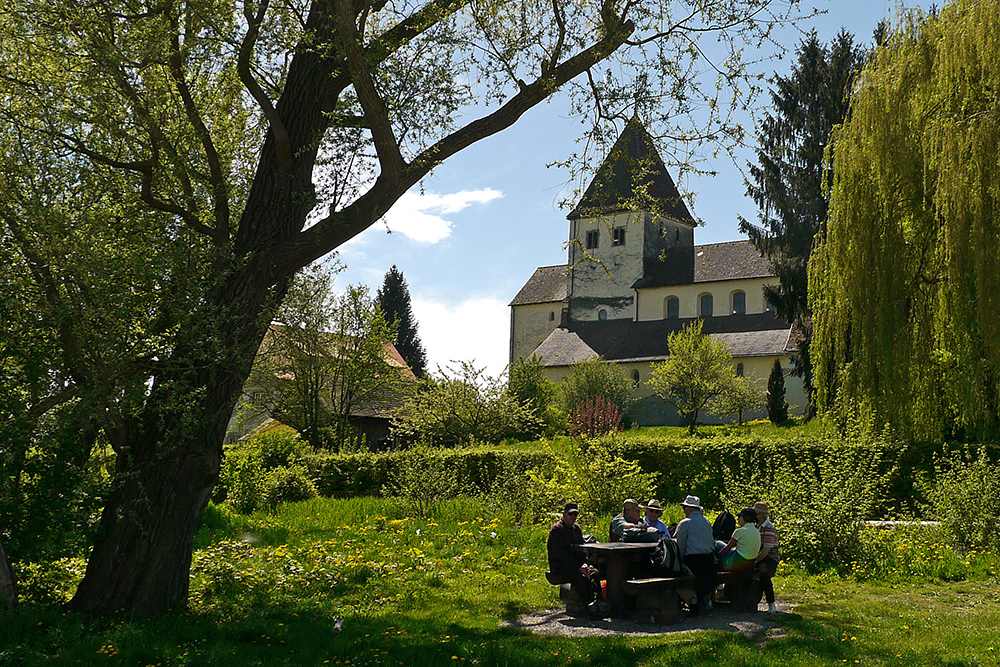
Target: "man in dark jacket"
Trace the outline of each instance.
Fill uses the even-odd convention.
[[[579,511],[577,502],[567,502],[563,509],[562,518],[551,527],[547,540],[547,547],[549,570],[552,574],[570,584],[577,596],[594,611],[598,611],[597,600],[601,589],[597,568],[587,563],[585,553],[572,549],[572,545],[583,544],[583,536],[581,528],[576,523]]]

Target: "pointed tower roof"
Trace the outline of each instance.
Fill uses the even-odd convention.
[[[602,164],[576,207],[567,216],[568,220],[627,210],[648,210],[694,226],[695,222],[654,145],[653,140],[639,119],[634,116],[628,123]]]

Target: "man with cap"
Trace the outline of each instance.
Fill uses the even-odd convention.
[[[621,542],[625,528],[637,528],[641,523],[641,519],[640,506],[636,500],[629,498],[624,501],[622,513],[612,519],[609,531],[609,542]]]
[[[647,525],[656,529],[661,539],[665,536],[669,536],[667,526],[660,518],[663,513],[663,509],[660,503],[657,499],[651,499],[647,505],[642,509],[645,509],[645,515],[644,519]]]
[[[570,584],[574,592],[594,613],[600,611],[597,600],[601,589],[597,568],[587,563],[585,554],[572,549],[572,545],[583,544],[583,536],[581,528],[576,522],[579,513],[578,502],[568,502],[564,505],[561,519],[551,527],[547,540],[547,547],[549,570],[555,576],[563,579]]]
[[[769,509],[767,504],[763,502],[756,502],[753,507],[757,520],[757,524],[761,539],[761,546],[754,565],[759,574],[759,578],[768,606],[768,614],[776,613],[775,597],[772,579],[780,561],[780,555],[777,531],[769,520]]]
[[[712,532],[712,526],[702,514],[703,509],[698,496],[688,495],[681,504],[686,517],[678,525],[675,538],[683,561],[691,570],[695,577],[695,584],[698,602],[691,608],[691,616],[697,616],[702,609],[707,610],[712,609],[711,594],[716,584],[714,549],[715,544]]]

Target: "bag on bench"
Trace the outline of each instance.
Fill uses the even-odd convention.
[[[671,577],[681,575],[684,568],[680,551],[676,542],[672,539],[668,538],[664,538],[658,542],[654,551],[650,554],[650,558],[654,576],[665,577]]]
[[[713,538],[727,543],[731,538],[737,526],[736,518],[730,512],[723,510],[716,518],[713,524]]]

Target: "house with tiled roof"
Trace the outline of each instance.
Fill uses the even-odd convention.
[[[806,403],[800,379],[788,376],[789,354],[795,351],[796,340],[791,326],[769,310],[761,292],[765,284],[777,282],[768,263],[747,240],[701,245],[693,243],[696,223],[642,124],[634,118],[626,127],[575,208],[569,214],[568,262],[560,265],[539,267],[511,301],[510,362],[537,355],[550,379],[557,381],[568,375],[574,363],[597,356],[623,367],[636,383],[639,401],[633,418],[640,424],[679,424],[677,413],[655,396],[646,384],[653,363],[668,358],[667,336],[701,317],[705,333],[725,343],[734,358],[735,373],[766,380],[776,357],[786,372],[786,400],[801,413]]]

